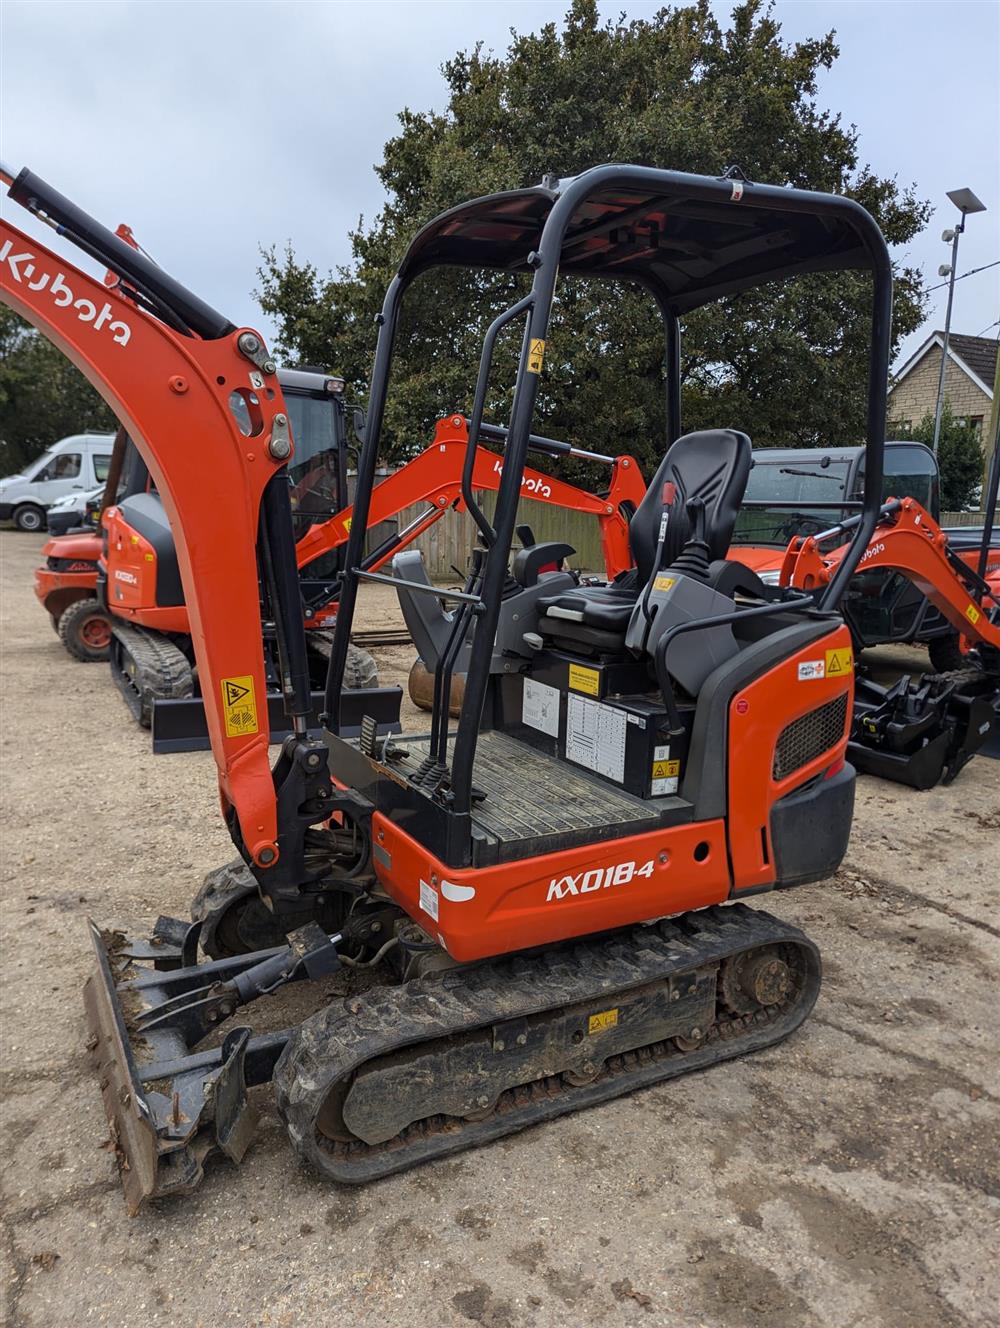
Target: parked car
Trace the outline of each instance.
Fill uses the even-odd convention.
[[[110,465],[114,434],[86,433],[67,437],[56,443],[27,467],[23,473],[0,479],[0,521],[12,520],[18,529],[26,531],[40,531],[46,528],[46,513],[57,500],[69,494],[85,493],[106,480]]]
[[[104,493],[104,484],[89,491],[71,493],[53,503],[47,512],[47,526],[50,534],[58,536],[80,528],[94,529],[96,524],[93,513],[99,506]]]

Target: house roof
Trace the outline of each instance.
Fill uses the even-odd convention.
[[[998,346],[998,339],[950,333],[948,356],[991,400],[994,392]],[[922,360],[935,346],[943,348],[944,336],[943,331],[934,331],[893,377],[892,387],[897,386]]]

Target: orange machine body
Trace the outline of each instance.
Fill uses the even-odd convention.
[[[98,573],[97,563],[101,553],[101,538],[97,533],[56,535],[43,545],[43,563],[34,571],[34,591],[43,608],[54,618],[58,619],[68,606],[75,601],[95,597]]]
[[[388,816],[378,811],[373,817],[374,869],[384,889],[462,963],[704,907],[772,886],[777,876],[770,840],[770,815],[775,803],[797,789],[844,768],[853,696],[853,668],[849,629],[840,625],[747,684],[730,702],[727,745],[728,807],[726,818],[693,822],[507,863],[458,869],[447,866]],[[843,726],[828,748],[785,778],[775,771],[775,749],[789,724],[843,696]]]

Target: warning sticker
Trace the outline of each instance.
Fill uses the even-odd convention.
[[[974,625],[977,623],[981,615],[979,610],[973,605],[971,604],[966,607],[965,615],[970,622]]]
[[[852,672],[852,652],[850,647],[845,647],[826,651],[826,676],[833,676],[846,674]]]
[[[655,779],[666,779],[674,777],[679,774],[680,766],[680,760],[658,760],[653,762],[652,771],[652,777]]]
[[[660,575],[654,579],[653,588],[658,591],[665,592],[672,588],[676,581],[675,577],[664,576]]]
[[[238,737],[257,733],[259,729],[253,679],[249,674],[221,679],[221,686],[226,737]]]
[[[345,533],[349,534],[351,529],[352,523],[352,517],[348,517],[343,520],[343,529]]]
[[[589,1016],[588,1024],[588,1034],[592,1036],[601,1032],[617,1026],[619,1012],[618,1007]]]
[[[545,349],[545,340],[540,338],[530,340],[529,354],[527,364],[527,371],[534,374],[540,374],[543,366]]]
[[[799,662],[797,672],[798,680],[815,680],[824,678],[826,674],[826,662],[823,660],[816,660],[812,661]]]
[[[597,670],[579,665],[569,665],[569,687],[573,690],[595,696],[599,696],[599,674]]]
[[[526,678],[523,687],[522,720],[524,724],[553,737],[559,737],[559,715],[560,693],[557,688]]]
[[[425,881],[419,880],[419,898],[420,908],[427,913],[437,922],[439,916],[439,896],[437,891]]]

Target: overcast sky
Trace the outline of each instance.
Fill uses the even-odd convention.
[[[0,152],[9,166],[27,165],[108,225],[126,221],[158,262],[237,323],[251,323],[270,333],[253,300],[258,243],[290,243],[323,271],[349,258],[347,234],[361,213],[371,218],[381,205],[381,189],[372,169],[401,109],[443,109],[447,98],[440,63],[478,41],[501,52],[512,24],[523,32],[562,17],[568,0],[531,2],[288,3],[213,0],[0,0]],[[939,233],[955,217],[945,191],[969,185],[991,210],[970,218],[959,256],[960,273],[1000,258],[1000,6],[996,1],[778,0],[777,15],[789,41],[837,30],[842,56],[820,83],[819,102],[859,126],[862,159],[934,201],[936,216],[906,257],[920,266],[929,287],[948,253]],[[1000,318],[999,267],[957,283],[953,330],[977,335]],[[601,7],[605,16],[649,17],[658,5],[615,0]],[[906,355],[944,318],[945,290],[935,292],[928,324],[903,347]],[[713,8],[724,20],[731,6],[718,2]]]

